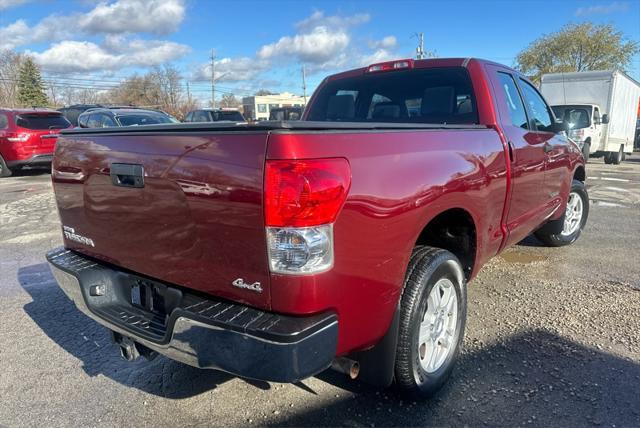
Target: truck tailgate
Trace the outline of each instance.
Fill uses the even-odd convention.
[[[54,158],[52,179],[67,248],[152,278],[266,309],[270,309],[269,277],[262,203],[263,172],[268,131],[188,133],[142,133],[138,131],[130,133],[71,134],[60,137]],[[235,287],[231,284],[239,277],[247,284],[260,283],[262,292]],[[141,181],[137,182],[127,175],[131,171],[143,172]]]

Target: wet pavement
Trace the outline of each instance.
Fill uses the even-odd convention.
[[[0,343],[0,426],[132,425],[137,426],[233,426],[266,425],[311,426],[332,425],[351,426],[436,425],[582,426],[587,425],[640,426],[640,164],[640,154],[619,166],[604,165],[601,159],[588,162],[587,182],[592,202],[589,223],[581,239],[571,247],[556,249],[543,247],[531,237],[492,260],[469,286],[469,304],[465,351],[448,385],[437,398],[422,404],[401,399],[393,390],[379,391],[330,371],[294,385],[244,380],[216,371],[201,371],[160,357],[151,362],[122,362],[106,331],[78,311],[57,287],[44,260],[45,251],[61,244],[60,228],[47,173],[38,171],[0,180]]]

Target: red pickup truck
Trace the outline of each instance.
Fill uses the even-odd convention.
[[[431,396],[447,379],[461,348],[466,316],[466,285],[486,261],[533,232],[545,245],[560,246],[575,242],[586,223],[589,205],[585,184],[585,165],[579,148],[563,135],[564,129],[535,87],[516,71],[495,63],[474,59],[395,60],[326,77],[313,95],[301,121],[246,124],[199,123],[64,131],[54,155],[52,178],[64,236],[64,248],[52,250],[47,256],[58,283],[79,309],[110,330],[125,359],[161,354],[197,367],[219,369],[244,377],[292,383],[331,367],[377,385],[395,384],[415,397]]]

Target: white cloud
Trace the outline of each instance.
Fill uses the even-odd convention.
[[[215,61],[215,76],[217,82],[235,82],[252,80],[269,68],[271,64],[267,61],[248,57],[241,57],[237,58],[223,58]],[[211,67],[210,63],[202,63],[192,75],[191,79],[197,81],[209,81],[211,78]]]
[[[394,49],[397,45],[397,40],[395,36],[389,35],[391,36],[387,36],[380,40],[374,40],[369,42],[368,45],[371,49]]]
[[[314,28],[322,26],[337,29],[345,29],[366,23],[370,20],[370,14],[357,14],[350,16],[342,16],[338,15],[330,16],[325,16],[324,11],[316,11],[309,17],[295,24],[298,30],[303,32],[313,30]]]
[[[348,46],[350,41],[349,35],[343,31],[335,31],[323,26],[315,28],[309,33],[295,35],[294,37],[287,36],[280,38],[277,42],[263,46],[258,53],[258,57],[262,59],[270,59],[278,57],[294,57],[305,62],[318,63],[330,60]]]
[[[10,8],[19,6],[28,2],[32,0],[0,0],[0,10],[2,10]]]
[[[124,33],[136,33],[141,32],[157,34],[169,34],[175,32],[185,16],[184,0],[120,0],[111,4],[101,3],[88,13],[80,16],[78,24],[81,31],[91,34],[109,33],[113,34]]]
[[[87,41],[64,41],[53,44],[50,48],[41,53],[27,51],[27,54],[32,55],[37,63],[41,65],[46,72],[87,72],[111,70],[137,66],[148,67],[158,65],[175,60],[185,55],[190,50],[188,46],[173,42],[152,40],[128,40],[121,38],[119,48],[115,50],[108,48],[113,46],[115,40],[110,40],[108,44],[103,46]]]
[[[184,0],[119,0],[112,3],[101,2],[88,12],[84,14],[80,13],[67,16],[49,15],[33,26],[29,26],[25,20],[21,19],[4,27],[0,27],[0,48],[13,48],[34,43],[65,40],[77,35],[144,33],[159,34],[168,34],[175,31],[184,19],[185,11]]]
[[[586,7],[579,7],[575,12],[575,16],[582,16],[598,14],[599,15],[608,14],[627,11],[629,8],[629,2],[621,2],[615,1],[608,4],[594,5]]]

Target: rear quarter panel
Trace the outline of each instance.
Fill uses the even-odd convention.
[[[271,275],[272,306],[275,311],[304,314],[329,309],[335,310],[340,317],[339,354],[368,347],[381,338],[387,330],[399,300],[405,272],[412,249],[420,233],[432,218],[450,208],[464,208],[474,219],[477,232],[477,252],[474,271],[498,251],[502,238],[500,224],[506,192],[506,170],[503,146],[497,132],[489,129],[464,130],[381,131],[369,132],[276,133],[270,136],[267,154],[268,159],[344,157],[350,162],[352,174],[351,188],[346,202],[334,225],[335,247],[335,266],[330,272],[312,276]]]

